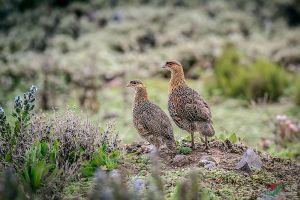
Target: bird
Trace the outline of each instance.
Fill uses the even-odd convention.
[[[145,85],[139,80],[131,80],[127,86],[128,87],[134,88],[135,92],[134,104],[133,113],[133,122],[134,126],[137,130],[140,136],[150,143],[154,145],[158,150],[164,152],[165,150],[169,153],[174,154],[176,151],[176,144],[173,133],[173,129],[171,121],[166,113],[159,107],[150,101],[147,94],[147,90]]]
[[[209,149],[207,137],[212,137],[215,133],[213,126],[212,117],[210,109],[207,103],[202,96],[198,94],[195,90],[191,89],[186,83],[184,72],[183,68],[180,62],[173,60],[166,62],[161,68],[166,69],[171,72],[171,76],[169,84],[169,90],[168,109],[171,117],[177,126],[182,129],[190,133],[192,138],[191,145],[194,150],[195,145],[194,142],[194,132],[198,132],[205,137],[205,149]]]

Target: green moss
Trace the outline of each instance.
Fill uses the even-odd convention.
[[[234,194],[234,193],[231,189],[225,188],[218,190],[219,193],[222,198],[230,200],[228,199],[235,199]]]
[[[230,171],[218,168],[213,170],[208,170],[201,167],[197,168],[179,169],[178,171],[174,171],[166,172],[163,178],[170,186],[167,191],[170,192],[175,189],[176,182],[181,181],[182,177],[186,177],[191,171],[195,171],[199,176],[200,185],[213,191],[216,195],[222,199],[232,199],[251,198],[253,194],[258,194],[266,190],[265,186],[276,181],[276,179],[273,174],[264,170],[259,171],[255,172],[251,175],[244,174],[240,172],[236,171]]]
[[[66,186],[63,191],[63,199],[86,199],[93,186],[93,182],[92,178],[83,178],[85,179],[81,179],[78,181],[70,183],[70,185]]]
[[[252,193],[257,193],[261,192],[265,190],[265,185],[272,183],[277,179],[272,174],[263,170],[255,172],[251,175],[244,174],[236,171],[229,171],[222,169],[216,169],[211,171],[207,170],[201,170],[203,173],[203,180],[208,180],[207,185],[210,185],[209,182],[214,182],[218,183],[212,187],[224,198],[233,199],[239,199],[243,197],[247,197],[249,198],[254,194]],[[257,192],[255,188],[259,188]]]

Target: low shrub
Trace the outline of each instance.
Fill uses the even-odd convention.
[[[15,98],[13,116],[13,124],[7,120],[7,115],[2,107],[0,107],[0,165],[6,166],[10,166],[21,176],[26,187],[30,188],[33,195],[43,199],[58,198],[63,188],[71,181],[77,180],[82,174],[82,168],[86,167],[88,162],[93,168],[90,172],[91,175],[98,167],[104,167],[108,170],[116,168],[121,154],[118,135],[110,125],[102,132],[99,126],[92,124],[74,111],[67,109],[65,112],[48,115],[34,112],[35,98],[37,88],[33,86],[30,91],[25,93],[22,98],[19,96]]]
[[[192,151],[193,150],[189,147],[181,146],[180,148],[179,146],[178,153],[179,154],[181,154],[186,155],[191,153]]]
[[[226,46],[221,57],[216,61],[215,69],[216,85],[218,87],[222,90],[225,95],[233,95],[235,91],[232,87],[234,78],[235,77],[237,76],[238,71],[242,66],[240,65],[241,59],[239,54],[236,49],[232,46],[228,45],[229,46]]]
[[[215,71],[213,79],[209,81],[207,87],[210,94],[214,93],[217,91],[222,94],[229,97],[235,97],[244,98],[250,101],[251,100],[258,101],[262,99],[266,99],[272,101],[277,101],[284,93],[285,88],[289,85],[289,80],[287,72],[282,68],[265,60],[258,60],[249,66],[245,66],[241,64],[243,59],[239,52],[231,45],[229,45],[224,48],[223,54],[217,59],[215,67]]]
[[[24,93],[23,98],[21,96],[17,96],[14,101],[14,112],[11,114],[14,118],[14,125],[11,125],[7,120],[4,109],[0,106],[0,131],[1,135],[0,150],[1,161],[11,162],[15,162],[18,158],[20,151],[20,146],[24,146],[22,144],[23,142],[22,137],[27,128],[29,124],[30,118],[30,113],[34,108],[34,103],[37,90],[36,86],[32,86],[29,92]]]
[[[48,182],[49,181],[56,175],[58,168],[57,161],[58,147],[58,143],[51,149],[50,150],[48,144],[44,141],[38,141],[34,144],[32,148],[26,152],[24,166],[23,165],[22,175],[26,183],[30,186],[31,190],[35,192],[36,191],[42,186],[44,182]]]
[[[94,154],[92,157],[92,159],[84,162],[83,167],[83,175],[87,177],[92,177],[98,168],[100,168],[103,170],[111,170],[117,168],[118,164],[118,161],[120,157],[120,150],[116,149],[109,151],[107,147],[107,144],[104,143]]]
[[[288,76],[284,69],[280,67],[265,60],[258,60],[250,67],[249,71],[245,71],[244,73],[247,74],[246,87],[243,91],[246,95],[247,99],[256,100],[267,97],[267,99],[273,101],[277,101],[283,94],[285,89],[288,85]]]

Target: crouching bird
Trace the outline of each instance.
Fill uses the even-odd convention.
[[[148,99],[147,91],[145,85],[141,81],[137,80],[132,80],[126,87],[131,87],[135,89],[135,96],[133,112],[133,121],[134,125],[141,137],[145,139],[152,144],[157,148],[159,152],[165,152],[165,150],[172,155],[176,152],[176,146],[173,133],[173,129],[170,121],[168,117],[164,111],[159,107],[153,103]]]
[[[213,136],[215,132],[212,123],[212,118],[209,106],[201,96],[187,85],[185,80],[183,68],[181,64],[177,61],[168,61],[161,67],[170,71],[171,71],[171,78],[169,84],[169,92],[168,109],[171,117],[174,121],[178,127],[190,133],[192,138],[192,148],[194,148],[194,132],[198,132],[205,136],[205,146],[208,150],[208,144],[207,137]]]

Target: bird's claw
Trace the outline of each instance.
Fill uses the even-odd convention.
[[[205,152],[209,152],[210,149],[209,146],[205,146],[204,150]]]

